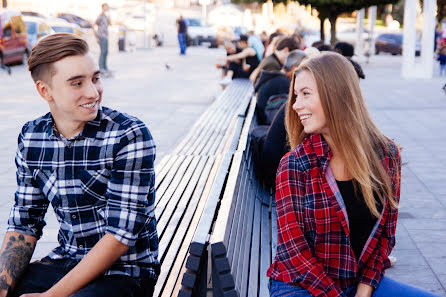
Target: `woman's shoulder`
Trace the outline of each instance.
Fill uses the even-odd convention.
[[[279,167],[279,170],[284,170],[289,169],[301,172],[305,172],[309,170],[311,166],[310,157],[305,148],[305,141],[300,144],[293,150],[284,155],[281,160]]]

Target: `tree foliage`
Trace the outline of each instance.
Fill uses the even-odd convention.
[[[321,40],[325,40],[324,27],[324,21],[328,18],[330,22],[331,26],[331,41],[330,41],[333,46],[336,41],[336,21],[339,15],[343,13],[352,12],[363,8],[372,6],[376,5],[391,4],[395,4],[401,0],[300,0],[299,4],[310,5],[318,11],[319,13],[318,17],[321,21],[321,28],[320,32],[321,36]]]

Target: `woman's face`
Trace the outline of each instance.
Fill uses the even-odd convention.
[[[309,71],[305,70],[298,73],[295,79],[294,92],[296,99],[292,107],[297,114],[304,128],[305,134],[319,133],[327,135],[328,133],[327,121],[323,110],[318,92],[316,82],[312,74]]]

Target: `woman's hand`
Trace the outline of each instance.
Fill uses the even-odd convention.
[[[373,288],[372,286],[361,283],[359,283],[357,287],[357,291],[355,297],[371,297],[372,293],[373,293]]]

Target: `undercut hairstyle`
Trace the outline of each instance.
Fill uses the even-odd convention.
[[[40,80],[50,84],[51,78],[55,73],[54,63],[64,58],[71,56],[83,56],[89,52],[89,48],[86,41],[74,34],[68,33],[57,33],[48,36],[42,39],[33,47],[28,60],[28,68],[35,83]]]
[[[324,52],[319,55],[303,61],[296,70],[292,79],[291,86],[294,86],[298,74],[307,70],[314,78],[317,86],[317,90],[327,122],[327,126],[335,147],[344,158],[346,168],[354,180],[355,190],[360,190],[364,197],[365,203],[372,214],[376,217],[380,215],[377,205],[385,205],[384,196],[393,209],[398,208],[398,203],[393,194],[391,177],[381,162],[381,156],[388,154],[394,157],[399,154],[397,145],[383,134],[375,124],[368,110],[360,88],[358,76],[352,64],[343,56],[334,52]],[[297,114],[292,107],[296,100],[296,96],[293,87],[291,87],[286,107],[285,124],[291,149],[294,150],[307,136]],[[394,167],[398,168],[397,159],[393,158]],[[374,192],[379,196],[375,199]]]
[[[286,38],[285,38],[278,43],[277,50],[283,50],[284,48],[288,48],[289,52],[293,51],[293,50],[301,48],[299,42],[296,37],[288,37]]]

